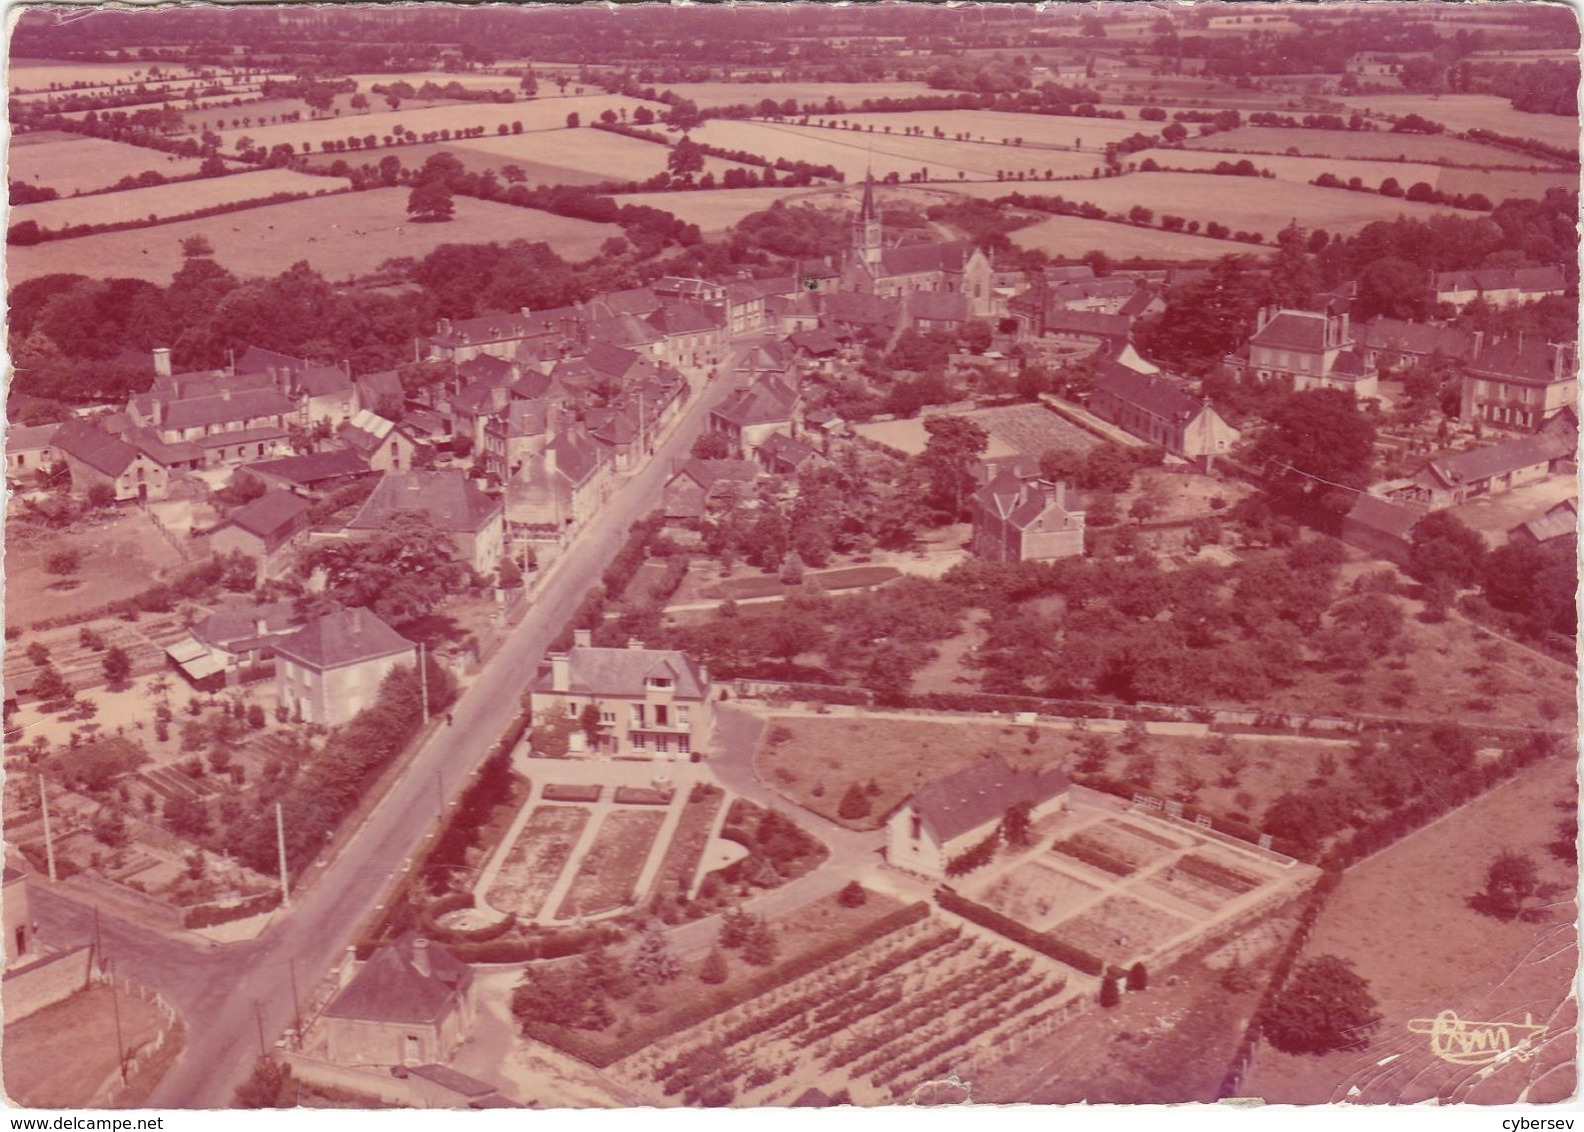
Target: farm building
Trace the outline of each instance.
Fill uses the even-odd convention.
[[[1139,438],[1159,446],[1171,454],[1190,460],[1207,460],[1229,451],[1241,437],[1239,431],[1225,421],[1208,401],[1190,396],[1179,382],[1160,376],[1138,373],[1119,363],[1103,363],[1087,408],[1097,416]]]
[[[1436,273],[1432,285],[1437,303],[1448,303],[1459,310],[1478,299],[1496,307],[1533,302],[1548,296],[1560,296],[1566,294],[1566,281],[1561,270],[1553,266],[1521,268],[1494,268]]]
[[[450,1061],[472,1027],[474,1015],[473,971],[442,948],[410,932],[374,953],[368,961],[356,965],[349,958],[341,969],[342,984],[322,1014],[329,1060],[342,1065],[419,1066]]]
[[[1261,308],[1254,333],[1242,349],[1225,359],[1234,370],[1263,382],[1274,379],[1288,381],[1296,392],[1330,387],[1347,393],[1359,400],[1377,397],[1377,378],[1355,346],[1347,315],[1275,308]]]
[[[1004,469],[973,496],[970,505],[973,529],[971,547],[974,554],[995,562],[1052,561],[1061,558],[1080,556],[1084,553],[1085,516],[1076,497],[1070,497],[1067,484],[1024,479],[1010,469]]]
[[[1015,770],[999,755],[994,755],[917,789],[889,816],[887,827],[887,861],[895,867],[936,880],[946,879],[948,863],[987,837],[1013,806],[1030,806],[1032,821],[1065,810],[1070,782],[1059,768],[1042,772]]]
[[[1558,422],[1536,434],[1432,460],[1413,477],[1413,486],[1407,493],[1411,499],[1434,509],[1452,507],[1483,495],[1493,495],[1542,480],[1553,473],[1572,470],[1577,458],[1577,430],[1567,418],[1558,418]]]
[[[566,653],[551,653],[531,686],[531,709],[535,718],[567,718],[578,722],[591,707],[601,725],[593,753],[601,756],[640,757],[683,760],[703,756],[713,730],[712,686],[707,669],[679,651],[648,649],[635,640],[625,648],[594,648],[590,630],[575,630],[573,647]],[[582,731],[573,733],[574,747],[585,739]]]
[[[82,421],[70,421],[59,426],[52,443],[69,468],[73,494],[81,496],[97,485],[105,485],[112,491],[116,501],[165,499],[169,486],[170,470],[134,445]]]
[[[14,426],[6,432],[6,471],[8,476],[18,478],[35,472],[46,471],[61,459],[53,443],[55,435],[61,426],[56,423],[36,426]]]
[[[308,514],[312,506],[307,500],[280,488],[270,488],[256,499],[235,510],[209,534],[209,544],[212,551],[219,554],[238,552],[257,560],[260,578],[277,577],[289,563],[291,551],[305,536],[309,525]]]
[[[434,527],[449,534],[460,558],[480,574],[488,574],[497,567],[503,551],[503,510],[500,502],[481,491],[459,471],[394,471],[386,473],[354,518],[346,525],[349,532],[374,533],[399,512],[415,511],[423,514]]]
[[[1541,515],[1518,525],[1509,532],[1509,542],[1540,546],[1558,546],[1576,542],[1578,526],[1578,504],[1576,499],[1568,499],[1553,505]]]
[[[1423,507],[1405,505],[1368,494],[1360,494],[1342,521],[1340,536],[1342,541],[1376,556],[1406,566],[1411,531],[1426,512]]]
[[[1460,419],[1533,430],[1575,405],[1578,397],[1578,364],[1574,344],[1550,343],[1521,336],[1481,343],[1477,334],[1475,347],[1464,367],[1461,392]]]
[[[237,474],[257,480],[267,486],[279,486],[295,491],[317,494],[340,486],[369,473],[370,469],[361,455],[348,449],[336,449],[324,452],[304,454],[248,464],[239,469]]]
[[[293,634],[275,641],[276,667],[275,680],[279,703],[298,713],[305,722],[335,726],[346,722],[376,701],[383,680],[391,670],[402,664],[416,664],[416,647],[364,607],[353,607],[326,614],[312,621]]]
[[[218,609],[191,625],[188,636],[166,649],[168,660],[188,682],[201,689],[217,688],[266,673],[259,666],[274,658],[276,643],[300,630],[304,623],[290,600],[260,605],[247,605]]]
[[[151,430],[164,445],[195,444],[202,452],[203,463],[208,466],[235,464],[268,458],[290,450],[285,424],[298,418],[298,403],[280,389],[268,384],[269,374],[242,377],[197,375],[190,382],[172,378],[173,384],[130,399],[127,411],[134,425]]]

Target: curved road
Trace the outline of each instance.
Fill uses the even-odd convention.
[[[705,384],[645,468],[621,486],[558,561],[527,614],[464,692],[453,710],[456,725],[435,731],[363,824],[294,904],[254,941],[201,948],[104,916],[100,925],[104,955],[124,974],[163,994],[185,1016],[187,1036],[183,1052],[149,1099],[152,1108],[214,1108],[230,1105],[235,1087],[248,1076],[263,1044],[271,1044],[294,1019],[292,983],[305,993],[336,961],[429,831],[438,813],[437,773],[448,795],[456,795],[515,716],[521,692],[557,630],[617,550],[630,525],[655,506],[674,458],[685,457],[709,410],[730,392],[731,382],[724,378]],[[59,944],[87,940],[93,931],[93,913],[38,884],[30,895],[46,937]]]

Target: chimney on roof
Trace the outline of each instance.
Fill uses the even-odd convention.
[[[1056,506],[1063,511],[1067,511],[1066,500],[1067,486],[1065,482],[1060,480],[1050,483],[1051,495]]]
[[[548,656],[551,670],[551,690],[555,692],[564,692],[570,689],[570,666],[569,655],[565,653],[553,653]]]
[[[1473,340],[1471,357],[1477,361],[1482,351],[1484,336],[1484,331],[1474,331],[1472,336]]]
[[[413,967],[424,978],[430,978],[432,974],[429,952],[429,942],[426,938],[420,937],[413,940],[411,947],[411,959]]]
[[[592,629],[574,629],[574,646],[578,648],[588,648],[592,647]]]
[[[267,631],[267,624],[266,619],[262,616],[255,616],[254,623],[255,635],[261,637],[265,635]]]
[[[641,640],[635,637],[630,637],[627,642],[627,648],[630,650],[643,650],[646,644]]]
[[[154,372],[159,377],[169,378],[172,374],[171,363],[171,351],[169,347],[154,347],[152,351]]]
[[[1340,321],[1339,344],[1346,346],[1350,341],[1350,317],[1348,313],[1344,312],[1339,317]]]

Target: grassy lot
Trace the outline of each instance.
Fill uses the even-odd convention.
[[[11,1102],[26,1107],[85,1108],[117,1072],[117,1046],[112,989],[98,984],[5,1027],[3,1050],[5,1094]],[[155,1006],[117,990],[122,1039],[129,1050],[156,1038],[164,1020]]]
[[[1067,216],[1053,216],[1030,227],[1009,234],[1014,243],[1029,249],[1042,249],[1054,255],[1077,255],[1100,248],[1116,259],[1139,257],[1164,260],[1213,260],[1229,254],[1265,254],[1263,249],[1233,242],[1118,223]],[[1070,199],[1090,199],[1085,193],[1093,183],[1056,184],[1051,191]],[[1033,186],[1010,186],[1029,192],[1037,191]],[[1174,211],[1174,202],[1166,211]]]
[[[65,64],[54,59],[12,59],[8,66],[7,84],[10,91],[46,91],[53,85],[69,87],[79,83],[103,84],[134,83],[144,74],[145,64],[139,61],[95,62],[73,61]],[[164,75],[190,76],[197,73],[197,69],[178,64],[159,62],[161,70]]]
[[[64,199],[12,208],[13,223],[32,219],[48,230],[83,223],[110,223],[172,216],[239,201],[264,198],[282,192],[316,194],[347,187],[343,180],[314,176],[285,169],[271,169],[241,173],[229,176],[135,189],[78,200]]]
[[[592,256],[606,239],[621,234],[620,228],[469,198],[457,198],[455,220],[436,224],[414,224],[406,213],[407,189],[384,188],[257,208],[233,214],[10,249],[7,261],[12,284],[52,272],[91,272],[97,275],[141,278],[165,284],[182,264],[181,239],[204,234],[215,248],[217,263],[242,276],[275,275],[302,259],[334,281],[369,274],[390,257],[422,257],[440,244],[513,240],[545,241],[564,258],[575,261]]]
[[[1185,144],[1188,148],[1234,152],[1284,154],[1295,148],[1302,155],[1346,157],[1366,157],[1467,165],[1504,165],[1524,167],[1545,167],[1548,163],[1494,147],[1451,137],[1392,133],[1386,130],[1366,132],[1317,130],[1300,128],[1244,127],[1206,137],[1189,139]]]
[[[1416,113],[1430,120],[1442,123],[1450,130],[1463,131],[1479,128],[1510,136],[1529,138],[1554,146],[1574,148],[1579,145],[1579,123],[1575,116],[1526,113],[1515,109],[1508,98],[1483,94],[1454,94],[1428,95],[1403,92],[1344,97],[1339,99],[1350,108],[1396,115]]]
[[[616,810],[607,814],[557,914],[561,918],[604,912],[630,903],[634,897],[634,888],[666,815],[662,812]]]
[[[706,847],[714,820],[725,797],[717,788],[712,790],[698,801],[690,800],[686,803],[661,865],[657,880],[657,890],[666,893],[689,893]]]
[[[1452,1067],[1429,1060],[1425,1036],[1407,1032],[1407,1021],[1449,1009],[1474,1021],[1519,1020],[1526,1014],[1554,1027],[1559,1045],[1572,1058],[1571,1007],[1564,1003],[1572,988],[1577,960],[1577,939],[1573,926],[1577,870],[1556,860],[1543,848],[1576,804],[1576,766],[1567,759],[1553,759],[1530,768],[1513,780],[1350,870],[1320,919],[1303,955],[1335,954],[1349,960],[1368,983],[1385,1019],[1367,1051],[1302,1058],[1261,1048],[1240,1091],[1276,1103],[1315,1103],[1339,1099],[1352,1082],[1368,1082],[1377,1060],[1396,1052],[1419,1080],[1381,1083],[1364,1101],[1414,1101],[1435,1093],[1452,1075]],[[1481,889],[1488,864],[1504,849],[1524,853],[1538,864],[1542,880],[1556,886],[1554,901],[1541,922],[1503,922],[1473,911],[1466,899]],[[1538,1068],[1552,1064],[1543,1056],[1532,1063],[1514,1062],[1492,1078],[1480,1099],[1510,1103]],[[1559,1100],[1572,1092],[1574,1071],[1570,1065],[1547,1077],[1527,1099],[1534,1101]]]
[[[589,817],[588,809],[574,806],[538,806],[524,826],[486,896],[489,903],[498,910],[515,913],[525,919],[537,916],[545,899],[559,876]]]
[[[642,180],[666,169],[670,147],[601,130],[589,129],[570,134],[554,130],[505,136],[491,134],[467,142],[458,148],[495,157],[502,165],[516,163],[528,174],[529,183],[592,183],[611,180]],[[706,159],[703,173],[714,173],[718,180],[728,168],[751,168],[734,162],[711,157]]]
[[[159,572],[179,565],[182,561],[173,548],[155,533],[141,514],[128,511],[108,520],[81,523],[60,533],[12,523],[7,533],[6,548],[7,621],[22,626],[39,619],[66,616],[135,595],[154,583]],[[80,552],[80,570],[69,576],[50,574],[44,564],[51,555],[68,548]]]
[[[871,83],[813,82],[730,83],[726,82],[676,83],[659,88],[693,101],[702,107],[741,104],[757,106],[766,96],[782,103],[789,98],[795,99],[800,106],[813,102],[824,103],[827,98],[834,98],[853,106],[867,98],[905,98],[932,93],[925,83],[892,81]]]
[[[192,174],[199,171],[200,161],[108,140],[59,133],[22,135],[11,140],[9,179],[56,189],[62,196],[105,188],[116,183],[123,177],[153,170],[167,177]]]
[[[785,200],[790,204],[808,204],[822,208],[835,206],[839,201],[835,191],[767,187],[730,190],[704,190],[623,194],[618,203],[650,206],[670,212],[686,222],[698,225],[705,235],[715,235],[728,231],[747,215],[770,208],[778,200]]]

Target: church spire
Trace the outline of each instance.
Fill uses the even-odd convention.
[[[874,181],[871,169],[866,169],[866,178],[860,213],[860,223],[867,223],[871,221],[878,223],[879,217],[875,205],[873,190]]]
[[[874,181],[871,170],[867,171],[860,211],[853,225],[852,251],[853,261],[872,270],[878,267],[881,259],[882,235],[880,214],[874,197]]]

